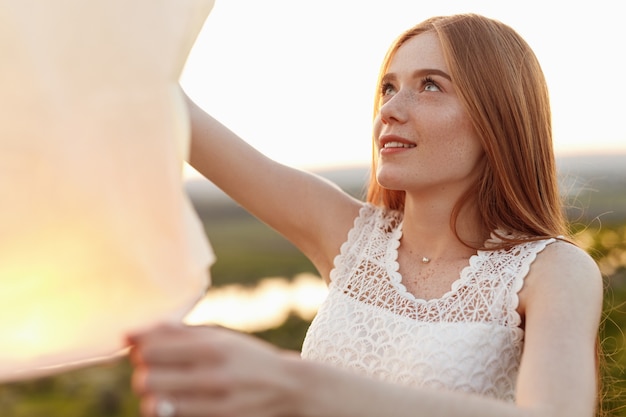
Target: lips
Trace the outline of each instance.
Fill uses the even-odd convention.
[[[408,149],[416,147],[416,144],[413,142],[404,138],[394,135],[384,135],[379,140],[379,146],[381,150],[396,150]]]
[[[382,147],[386,149],[391,148],[411,148],[416,146],[413,144],[405,143],[397,141],[393,141],[389,142],[386,142]]]

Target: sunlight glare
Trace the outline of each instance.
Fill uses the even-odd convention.
[[[311,320],[327,293],[327,288],[322,279],[312,274],[300,274],[291,281],[284,278],[263,278],[256,287],[251,288],[236,284],[210,289],[206,296],[201,300],[186,318],[185,322],[190,325],[215,324],[241,331],[252,332],[261,331],[280,326],[288,317],[293,312],[305,320]]]

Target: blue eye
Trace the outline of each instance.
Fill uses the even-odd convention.
[[[423,90],[426,91],[433,91],[437,92],[441,90],[435,81],[429,76],[423,78],[422,81]]]
[[[386,82],[381,85],[381,96],[386,96],[395,93],[395,88],[392,83]]]

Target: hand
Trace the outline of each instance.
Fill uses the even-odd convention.
[[[134,370],[132,386],[141,399],[141,415],[147,417],[162,417],[166,416],[185,417],[205,416],[268,417],[291,415],[290,400],[297,384],[288,364],[300,359],[297,354],[280,350],[253,337],[220,327],[163,325],[152,330],[129,338],[132,347],[130,357]],[[173,405],[174,413],[162,411],[161,416],[156,412],[160,402],[165,400]]]

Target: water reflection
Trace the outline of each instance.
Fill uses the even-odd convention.
[[[294,313],[306,320],[311,320],[327,293],[327,287],[320,277],[310,274],[300,274],[290,281],[284,278],[264,278],[254,287],[248,287],[234,284],[210,289],[206,295],[186,318],[186,322],[193,325],[204,324],[216,324],[242,331],[251,332],[256,332],[279,326],[286,320],[290,313]]]
[[[217,324],[247,332],[257,332],[280,326],[288,317],[290,313],[294,313],[306,320],[311,320],[327,294],[327,288],[321,278],[312,274],[300,274],[290,281],[284,278],[268,278],[261,280],[257,286],[249,287],[238,285],[231,285],[210,289],[207,295],[186,318],[188,324]],[[604,229],[600,231],[593,229],[584,230],[576,235],[576,241],[583,248],[596,256],[601,271],[605,277],[609,277],[626,267],[626,225],[613,229]]]

